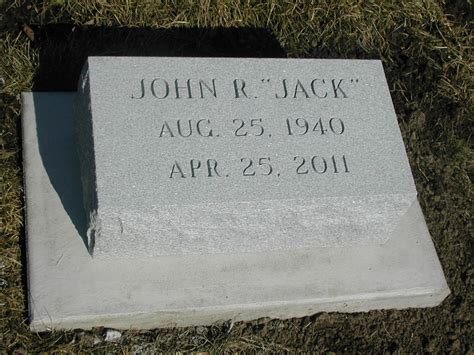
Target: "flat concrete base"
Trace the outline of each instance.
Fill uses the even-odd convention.
[[[103,326],[117,328],[145,328],[202,325],[224,320],[249,320],[262,317],[281,318],[299,317],[323,311],[354,312],[391,308],[426,307],[437,305],[450,293],[418,203],[414,204],[386,244],[345,248],[319,248],[280,252],[175,256],[144,259],[95,260],[90,257],[81,238],[85,229],[85,220],[83,216],[78,164],[73,137],[72,93],[25,93],[23,97],[23,138],[26,204],[29,308],[31,320],[31,329],[36,331]]]

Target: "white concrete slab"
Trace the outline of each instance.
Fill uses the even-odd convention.
[[[355,312],[387,308],[426,307],[437,305],[450,293],[418,203],[413,204],[387,243],[380,245],[341,247],[310,248],[289,252],[277,252],[170,256],[142,259],[91,259],[82,238],[86,224],[82,209],[79,170],[73,138],[73,93],[24,93],[23,98],[23,141],[26,205],[26,221],[28,268],[28,289],[31,329],[37,331],[102,326],[118,328],[150,328],[209,324],[221,320],[249,320],[262,317],[285,318],[304,316],[323,311]]]

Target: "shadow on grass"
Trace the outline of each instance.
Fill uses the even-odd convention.
[[[39,49],[39,67],[35,75],[33,91],[75,91],[81,69],[88,56],[168,56],[203,57],[286,57],[286,53],[273,35],[268,30],[259,28],[178,28],[166,29],[132,28],[77,27],[69,25],[50,25],[34,28],[35,44]]]
[[[182,56],[205,57],[286,57],[286,54],[276,39],[268,30],[255,28],[217,28],[213,29],[181,28],[175,29],[77,27],[66,25],[50,25],[34,28],[35,44],[39,52],[39,66],[34,79],[33,91],[76,91],[77,82],[83,65],[88,56]],[[43,163],[51,182],[72,222],[87,246],[85,213],[82,207],[82,195],[79,177],[78,159],[74,151],[69,155],[64,155],[61,147],[65,144],[64,139],[72,139],[73,135],[71,123],[68,118],[54,113],[67,101],[60,95],[52,95],[46,100],[35,100],[37,123],[38,144]]]

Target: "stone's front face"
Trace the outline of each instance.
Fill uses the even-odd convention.
[[[107,257],[125,256],[130,257],[202,253],[229,253],[328,246],[341,246],[387,242],[389,233],[416,198],[416,192],[382,67],[381,61],[345,60],[90,57],[80,80],[76,122],[87,213],[90,217],[90,245],[94,256]]]

